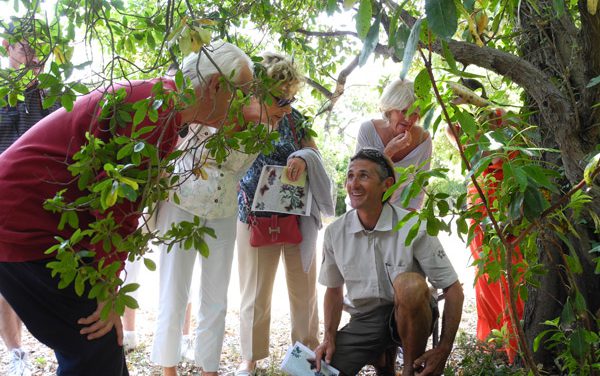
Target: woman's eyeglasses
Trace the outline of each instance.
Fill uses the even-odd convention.
[[[289,98],[282,98],[275,96],[273,96],[276,102],[279,107],[286,107],[284,106],[290,105],[296,101],[296,99],[295,97]]]

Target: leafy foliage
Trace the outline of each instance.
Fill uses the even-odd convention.
[[[5,36],[11,41],[27,39],[47,68],[37,79],[49,94],[43,105],[48,107],[57,101],[69,110],[79,95],[119,80],[160,76],[169,62],[179,62],[184,54],[198,50],[210,37],[227,39],[253,54],[261,50],[277,48],[290,55],[303,66],[315,105],[305,110],[318,115],[344,93],[344,82],[355,66],[345,64],[354,57],[361,66],[373,55],[401,63],[397,77],[406,77],[415,69],[415,88],[418,100],[415,106],[431,134],[459,125],[458,143],[461,147],[462,186],[470,184],[478,193],[458,192],[451,196],[427,183],[432,177],[438,187],[447,177],[447,166],[440,165],[427,172],[415,172],[414,166],[404,171],[415,176],[401,195],[405,202],[426,186],[427,199],[421,211],[410,214],[426,224],[429,234],[450,230],[452,220],[466,242],[473,238],[473,222],[485,229],[480,269],[492,278],[509,277],[511,295],[526,294],[525,284],[537,289],[540,275],[548,271],[537,257],[539,229],[552,229],[562,244],[570,310],[557,321],[550,321],[551,331],[540,337],[539,346],[546,344],[558,352],[563,371],[576,373],[598,368],[597,341],[590,333],[589,323],[596,319],[575,280],[587,270],[573,239],[589,238],[593,256],[600,225],[596,188],[599,158],[592,150],[599,139],[595,131],[600,70],[577,53],[597,52],[594,44],[585,49],[574,40],[551,39],[594,32],[589,22],[600,16],[578,2],[493,0],[439,1],[397,1],[374,2],[369,0],[321,1],[243,1],[235,0],[191,2],[167,1],[148,2],[111,0],[58,0],[48,16],[37,2],[14,2],[22,17],[13,17],[17,32]],[[70,239],[57,239],[55,271],[61,274],[62,284],[74,283],[79,292],[92,285],[90,295],[107,298],[122,281],[108,277],[116,266],[88,264],[91,250],[81,250],[76,246],[84,239],[131,253],[130,257],[144,257],[145,243],[156,235],[137,232],[124,238],[114,234],[115,223],[109,209],[120,202],[139,200],[151,209],[184,177],[163,175],[172,171],[177,154],[161,160],[151,145],[143,141],[144,127],[133,131],[104,141],[91,134],[70,169],[86,193],[85,200],[68,203],[62,191],[46,202],[46,207],[61,216],[60,227],[74,229]],[[155,97],[132,104],[121,103],[117,92],[102,109],[112,131],[129,122],[137,124],[144,118],[152,119],[167,102],[184,103],[186,96],[165,97],[159,91]],[[206,143],[216,159],[226,158],[229,149],[269,150],[270,141],[277,135],[257,125],[235,135],[226,126]],[[466,78],[482,80],[489,92],[489,107],[461,106],[452,103],[455,96],[448,84]],[[34,76],[30,69],[5,70],[0,71],[0,103],[14,105]],[[211,234],[197,221],[174,228],[162,242],[179,241],[204,251],[202,238]],[[107,214],[88,229],[80,229],[77,212],[93,209]],[[520,49],[534,33],[553,43],[551,53],[539,46],[524,54]],[[546,52],[544,69],[519,64],[539,50]],[[495,107],[507,107],[506,126],[498,128],[490,117]],[[571,149],[581,149],[583,165],[577,170],[567,163]],[[336,113],[328,112],[324,131],[326,140],[335,130]],[[524,254],[523,264],[512,267],[508,261],[517,244]],[[116,308],[134,304],[124,296],[132,286],[112,297]],[[349,30],[339,27],[339,22],[322,22],[327,17],[351,19]],[[240,92],[231,104],[232,117],[247,98]],[[537,369],[521,342],[521,352],[531,373]],[[542,106],[553,98],[563,98],[561,110]],[[75,62],[74,53],[84,48],[89,54],[85,60]],[[333,169],[342,177],[344,165],[339,157]],[[572,28],[559,33],[551,27],[568,23]],[[93,65],[96,74],[86,78],[81,73]],[[502,167],[491,173],[489,165],[502,160]],[[596,271],[600,269],[600,257],[590,257]],[[577,226],[588,226],[584,238],[578,233]],[[255,91],[268,102],[270,96],[256,87]],[[537,32],[528,34],[525,24],[535,25]],[[564,130],[577,127],[580,133],[575,136]],[[518,107],[533,100],[538,107]],[[561,63],[552,67],[550,55]],[[580,61],[590,65],[578,70]],[[179,80],[180,91],[186,86]]]

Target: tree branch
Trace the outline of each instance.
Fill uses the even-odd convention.
[[[293,32],[297,32],[304,35],[308,36],[325,37],[339,37],[352,36],[358,38],[358,36],[356,32],[350,31],[312,31],[300,28],[301,29],[297,29],[293,30]]]
[[[332,97],[333,94],[326,88],[317,82],[307,77],[304,77],[305,82],[318,91],[323,95],[328,98],[328,99]]]
[[[315,116],[318,116],[327,111],[332,111],[335,105],[339,99],[343,94],[345,90],[345,86],[347,78],[358,65],[359,56],[356,56],[340,73],[336,81],[337,82],[336,87],[333,93],[330,92],[319,84],[311,80],[310,80],[309,84],[313,83],[318,86],[314,86],[318,91],[321,87],[321,92],[328,97],[329,103],[327,106],[323,106],[322,110],[318,112]]]

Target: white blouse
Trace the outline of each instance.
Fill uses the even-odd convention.
[[[206,147],[206,141],[215,133],[216,129],[200,125],[191,125],[188,136],[180,143],[180,149],[186,149],[185,153],[176,165],[175,173],[180,175],[179,185],[173,192],[179,196],[179,205],[171,197],[171,202],[189,213],[208,219],[222,218],[236,215],[238,210],[237,198],[238,194],[238,183],[256,158],[258,153],[249,154],[235,150],[229,150],[227,158],[220,163],[216,162]],[[199,168],[203,170],[201,175]]]

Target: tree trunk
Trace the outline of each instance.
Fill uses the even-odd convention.
[[[546,153],[542,159],[566,177],[561,185],[564,194],[581,178],[585,163],[582,157],[593,151],[600,141],[600,137],[592,125],[597,123],[590,103],[597,95],[586,88],[591,70],[585,64],[586,58],[578,46],[585,45],[585,33],[576,33],[571,19],[566,16],[557,19],[550,13],[541,14],[527,2],[523,2],[519,15],[523,34],[520,45],[523,58],[547,74],[564,95],[565,100],[564,107],[553,109],[557,112],[570,107],[574,114],[561,126],[575,131],[563,133],[549,131],[554,124],[548,124],[548,116],[543,116],[545,109],[530,98],[526,100],[529,112],[535,113],[528,122],[539,126],[542,147],[560,149],[560,157],[554,153]],[[587,215],[586,221],[572,224],[579,236],[568,235],[573,251],[581,261],[583,272],[570,279],[565,258],[571,252],[568,246],[557,237],[552,226],[541,226],[537,243],[539,262],[544,265],[547,273],[540,277],[540,288],[528,288],[529,295],[525,305],[524,328],[529,346],[533,346],[534,339],[543,331],[549,329],[543,322],[560,317],[567,298],[573,296],[576,288],[584,295],[589,313],[595,314],[600,306],[600,279],[594,274],[595,264],[589,251],[593,242],[599,241],[593,220]],[[557,349],[548,349],[543,342],[534,356],[536,363],[543,365],[545,371],[556,371],[555,361]],[[587,192],[595,199],[587,208],[600,215],[598,191]],[[540,1],[537,9],[554,9],[547,1]],[[589,328],[593,320],[583,318],[581,324]]]

